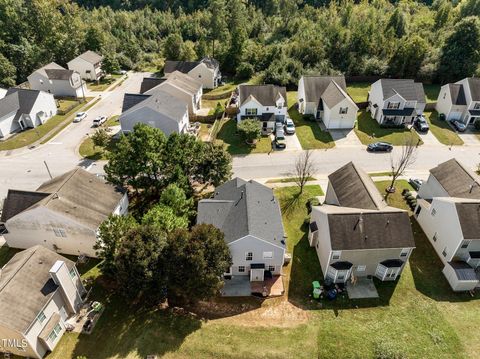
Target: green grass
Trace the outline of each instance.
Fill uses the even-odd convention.
[[[104,91],[111,85],[119,78],[123,75],[112,74],[114,75],[109,75],[109,77],[105,77],[101,79],[97,82],[87,82],[87,88],[91,91],[95,91],[100,92]]]
[[[14,255],[20,251],[19,249],[10,248],[6,244],[0,247],[0,268],[2,268]]]
[[[376,177],[391,176],[391,172],[387,171],[383,172],[381,172],[369,173],[369,176],[372,177]]]
[[[119,126],[120,124],[119,119],[119,115],[115,115],[108,118],[108,120],[102,125],[105,127],[110,127]]]
[[[371,85],[371,83],[367,82],[359,82],[355,83],[349,83],[347,87],[347,92],[354,101],[355,102],[366,102]]]
[[[79,102],[78,100],[66,99],[58,99],[57,102],[58,106],[57,110],[60,112],[67,112],[79,104]]]
[[[108,154],[114,150],[115,146],[118,141],[112,137],[111,138],[109,144],[105,147],[95,147],[91,138],[87,137],[81,144],[79,148],[79,153],[82,157],[94,160],[107,160]]]
[[[414,188],[405,180],[396,180],[395,183],[395,189],[396,189],[394,193],[390,193],[387,198],[387,202],[390,206],[400,208],[406,210],[410,210],[406,202],[403,198],[401,194],[404,188],[414,192]],[[390,186],[391,182],[390,179],[386,181],[376,181],[375,184],[383,197],[386,193],[386,188]]]
[[[414,130],[409,130],[406,128],[398,129],[386,128],[382,128],[375,120],[371,118],[370,114],[364,110],[358,112],[357,122],[355,126],[355,132],[362,143],[366,145],[379,141],[383,141],[388,142],[394,145],[403,145],[409,136],[413,136],[414,143],[419,143],[420,146],[423,142]]]
[[[427,103],[430,102],[436,102],[439,94],[441,85],[437,84],[424,84],[424,89],[426,97]]]
[[[296,181],[296,177],[291,177],[287,178],[282,178],[266,180],[268,181],[265,183],[289,183],[294,182]],[[317,179],[313,177],[308,177],[307,181],[314,181]]]
[[[322,131],[316,121],[305,121],[302,115],[298,112],[296,104],[296,98],[297,94],[294,90],[287,93],[287,102],[289,106],[288,112],[295,124],[296,134],[301,145],[304,150],[315,149],[327,149],[332,148],[336,145],[328,131]]]
[[[210,108],[209,115],[213,115],[215,109],[218,103],[220,103],[222,110],[225,110],[225,104],[227,100],[228,99],[212,100],[202,98],[202,108]]]
[[[83,107],[86,103],[80,103],[64,115],[55,115],[42,125],[34,128],[23,131],[10,137],[6,140],[0,142],[0,150],[11,150],[31,145],[41,139],[41,144],[46,142],[59,132],[67,125],[69,124],[72,119],[74,114]],[[87,104],[91,99],[92,98],[87,98]]]
[[[462,139],[458,135],[446,121],[442,121],[438,119],[438,114],[436,110],[432,112],[425,112],[424,115],[427,120],[429,124],[430,130],[440,143],[450,146],[451,145],[463,145],[464,143]]]
[[[237,133],[237,127],[235,119],[229,119],[227,120],[222,120],[221,127],[218,133],[217,138],[217,142],[224,144],[227,150],[230,154],[235,155],[254,153],[269,153],[272,149],[271,138],[268,136],[262,136],[257,142],[254,146],[248,145],[240,134]]]

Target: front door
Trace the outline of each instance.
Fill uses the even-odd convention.
[[[264,269],[251,269],[250,274],[250,281],[264,281]]]

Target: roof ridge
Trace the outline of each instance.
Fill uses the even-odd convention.
[[[380,209],[378,204],[371,194],[369,189],[366,185],[364,181],[364,177],[362,173],[360,172],[361,170],[357,168],[357,167],[353,161],[351,161],[351,163],[361,182],[366,191],[367,191],[368,195],[374,204],[378,211]],[[372,182],[374,181],[369,177]]]
[[[58,193],[64,186],[73,176],[80,168],[81,167],[76,167],[69,176],[67,176],[55,192],[54,192],[49,196],[51,197],[46,200],[45,204],[47,204],[51,201],[56,193],[58,198]]]

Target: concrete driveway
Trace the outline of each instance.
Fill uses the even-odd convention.
[[[457,132],[460,138],[464,141],[464,145],[469,146],[476,146],[480,145],[480,140],[478,136],[477,138],[477,134],[474,133],[469,130],[465,131],[467,132]]]
[[[362,144],[358,137],[353,129],[338,129],[336,130],[329,130],[330,134],[335,142],[335,146],[339,147],[358,146],[362,146]]]
[[[302,150],[301,144],[300,143],[296,134],[290,135],[285,134],[286,145],[286,149],[285,150],[291,151],[295,151]]]
[[[423,132],[417,132],[417,133],[424,143],[424,145],[440,146],[442,145],[438,140],[433,134],[431,131],[429,131],[425,133]]]

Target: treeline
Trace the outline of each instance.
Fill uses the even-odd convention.
[[[106,57],[105,64],[108,69],[122,68],[129,69],[162,68],[164,58],[192,60],[213,54],[222,64],[222,72],[244,78],[260,73],[265,81],[286,85],[294,85],[302,74],[309,73],[360,75],[377,75],[395,77],[413,77],[426,81],[444,82],[457,80],[466,76],[480,75],[480,0],[463,0],[457,3],[446,0],[435,0],[431,6],[415,1],[392,2],[385,0],[359,1],[347,0],[330,2],[324,6],[325,1],[269,0],[200,0],[140,0],[79,0],[75,2],[64,0],[1,0],[0,5],[0,82],[5,86],[23,82],[33,70],[51,61],[64,65],[73,57],[87,49],[101,52]]]

